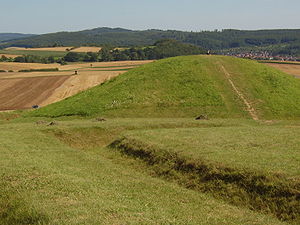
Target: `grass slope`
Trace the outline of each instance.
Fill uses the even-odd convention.
[[[260,117],[265,118],[300,118],[300,96],[300,81],[277,70],[252,61],[220,56],[188,56],[186,57],[178,57],[157,61],[133,70],[101,85],[57,103],[29,113],[30,116],[42,116],[55,117],[73,115],[89,116],[94,115],[102,115],[112,117],[191,117],[201,114],[206,114],[210,117],[236,118],[249,117],[248,113],[244,111],[244,105],[233,90],[221,66],[225,67],[231,75],[235,84],[249,100],[257,110]]]

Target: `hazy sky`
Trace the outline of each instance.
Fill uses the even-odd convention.
[[[141,30],[146,29],[173,29],[191,31],[209,30],[230,28],[239,29],[264,29],[287,28],[300,28],[300,0],[146,0],[108,0],[104,1],[100,0],[0,0],[0,33],[9,32],[34,33],[44,33],[62,31],[72,31],[106,26],[107,27],[118,27]]]

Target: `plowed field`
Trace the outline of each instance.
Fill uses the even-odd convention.
[[[38,105],[44,101],[53,93],[55,89],[61,86],[66,80],[70,78],[70,76],[58,76],[54,77],[33,77],[27,78],[5,79],[0,79],[0,110],[7,110],[22,109],[31,108],[32,105],[38,104]]]

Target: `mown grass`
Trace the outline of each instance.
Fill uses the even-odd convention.
[[[300,118],[300,105],[296,103],[300,101],[300,81],[277,70],[253,61],[219,56],[188,56],[171,58],[154,62],[132,70],[110,81],[62,101],[30,113],[29,116],[43,116],[54,117],[76,115],[85,116],[102,115],[112,117],[194,117],[201,114],[205,114],[212,118],[249,118],[249,114],[245,110],[244,104],[233,90],[221,67],[223,66],[231,73],[232,79],[237,87],[248,99],[262,119],[287,119]]]
[[[210,193],[237,205],[242,205],[263,212],[270,212],[282,220],[300,221],[300,203],[299,199],[300,181],[300,169],[299,165],[300,157],[300,135],[300,124],[286,125],[247,125],[242,123],[238,126],[195,128],[160,129],[127,132],[118,140],[111,145],[127,155],[144,160],[155,170],[157,174],[171,180],[175,180],[185,186],[194,189]]]
[[[189,126],[191,124],[198,126],[195,121],[190,122],[185,119],[178,120],[170,119],[165,120],[157,119],[139,119],[135,120],[123,119],[110,120],[102,122],[76,120],[64,121],[59,121],[53,126],[47,126],[47,123],[38,125],[28,119],[26,123],[19,119],[17,123],[11,122],[1,124],[0,135],[0,162],[1,186],[6,188],[1,190],[0,203],[0,224],[9,224],[219,224],[285,224],[269,216],[262,215],[243,208],[239,208],[215,199],[209,195],[193,191],[151,176],[147,166],[132,159],[123,156],[117,152],[103,147],[110,142],[110,137],[114,137],[123,130],[144,129],[149,125],[159,127]],[[223,121],[216,121],[213,126],[223,124]]]

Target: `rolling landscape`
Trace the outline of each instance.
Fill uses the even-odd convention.
[[[78,25],[78,31],[74,31],[44,32],[36,28],[43,20],[43,27],[78,24],[87,18],[90,24],[102,15],[113,14],[121,25],[133,12],[145,14],[134,21],[141,23],[151,10],[143,11],[141,6],[121,6],[114,11],[108,10],[111,3],[93,3],[88,6],[73,1],[72,10],[61,1],[62,12],[56,11],[59,22],[55,24],[51,5],[41,7],[35,3],[31,7],[43,11],[29,14],[21,19],[34,18],[26,28],[24,33],[19,32],[23,27],[8,29],[0,25],[0,225],[109,225],[142,224],[149,225],[300,225],[300,30],[286,25],[272,29],[218,29],[190,31],[177,29],[152,29],[149,24],[143,29],[133,29],[102,27],[86,29]],[[191,5],[187,4],[180,7],[180,19],[190,18],[185,11],[194,12]],[[173,17],[169,8],[158,22],[168,24],[163,18],[169,18],[175,25],[178,12]],[[156,17],[150,16],[153,23],[159,18],[160,10],[167,9],[166,3],[160,3]],[[217,18],[219,12],[215,4],[205,3],[214,7],[213,15]],[[84,11],[84,7],[90,7],[89,15]],[[47,18],[51,10],[51,23]],[[93,8],[100,10],[91,14]],[[243,17],[236,15],[235,21]],[[10,24],[21,24],[21,20]],[[77,10],[82,7],[79,17]],[[218,24],[211,19],[213,26]],[[256,22],[247,20],[250,25]],[[206,11],[200,11],[208,17]],[[198,10],[196,14],[200,21]]]

